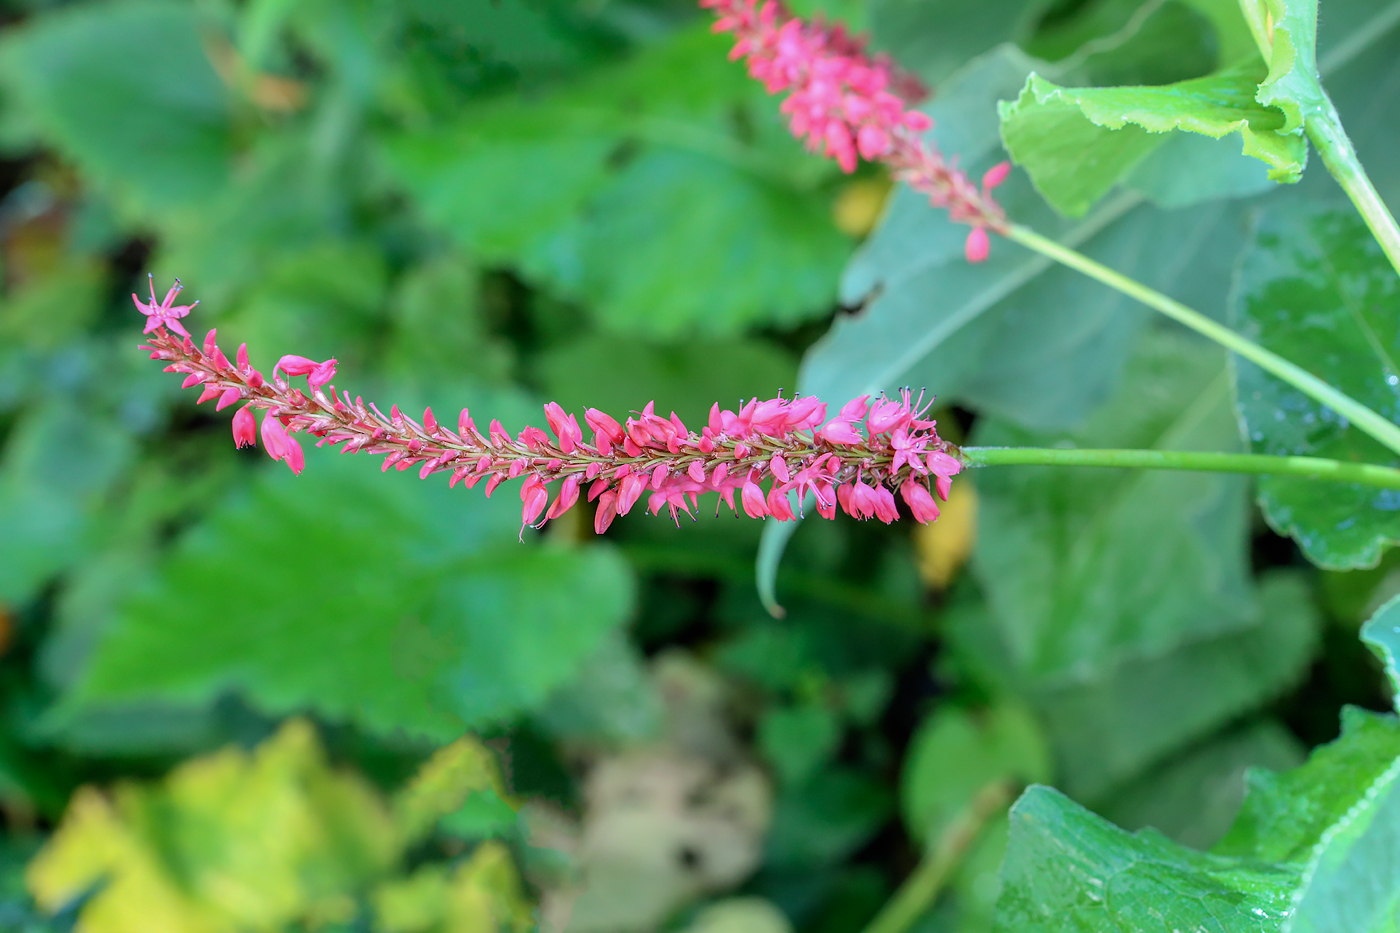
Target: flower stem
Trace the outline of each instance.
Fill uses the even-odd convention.
[[[1011,786],[1003,781],[983,787],[967,808],[940,836],[937,841],[883,909],[865,929],[864,933],[904,933],[928,910],[944,887],[954,869],[979,836],[986,823],[1009,803],[1013,792]]]
[[[1400,427],[1373,410],[1296,365],[1179,302],[1084,255],[1020,225],[1012,225],[1006,232],[1007,237],[1055,261],[1091,277],[1160,312],[1245,358],[1319,402],[1329,407],[1394,452],[1400,453]]]
[[[1322,458],[1140,449],[1098,449],[962,447],[960,459],[968,467],[1011,465],[1046,465],[1154,469],[1300,476],[1328,481],[1352,483],[1385,488],[1400,488],[1400,469],[1364,463],[1346,462]]]
[[[1328,170],[1348,195],[1395,269],[1400,273],[1400,227],[1374,187],[1361,164],[1356,152],[1341,123],[1340,117],[1330,99],[1326,99],[1325,107],[1309,115],[1304,122],[1307,134],[1319,153]]]

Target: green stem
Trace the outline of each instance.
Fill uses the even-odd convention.
[[[1304,122],[1307,132],[1328,170],[1348,195],[1395,269],[1400,273],[1400,227],[1380,197],[1363,168],[1354,148],[1341,123],[1340,117],[1330,99],[1326,99],[1324,107],[1308,115]]]
[[[1093,278],[1162,313],[1254,363],[1319,402],[1329,407],[1394,452],[1400,453],[1400,428],[1376,412],[1303,369],[1183,304],[1084,255],[1019,225],[1011,225],[1005,233],[1007,237],[1053,260]]]
[[[1008,804],[1013,792],[1008,783],[999,782],[983,787],[964,812],[940,836],[937,842],[878,915],[865,929],[864,933],[904,933],[927,911],[943,888],[954,869],[978,837],[988,820]]]
[[[1297,476],[1330,481],[1400,489],[1400,470],[1371,464],[1339,461],[1322,458],[1140,449],[1001,448],[997,447],[962,447],[960,460],[969,467],[1009,465],[1050,465],[1092,467],[1137,468]]]

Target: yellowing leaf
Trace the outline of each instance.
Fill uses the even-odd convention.
[[[931,524],[917,526],[913,534],[920,577],[928,586],[938,589],[945,589],[970,555],[976,538],[977,496],[975,486],[965,479],[953,483],[948,501],[943,505],[939,519]]]
[[[532,908],[524,897],[521,883],[508,850],[501,843],[487,842],[478,847],[470,858],[450,874],[442,866],[427,866],[408,878],[383,885],[375,894],[376,928],[381,933],[522,933],[533,928]]]
[[[77,929],[82,933],[237,933],[281,930],[295,919],[314,924],[351,919],[355,910],[354,891],[392,866],[400,854],[398,834],[380,797],[359,777],[330,769],[310,724],[294,719],[251,754],[235,747],[186,763],[157,785],[120,784],[110,796],[88,788],[77,793],[57,833],[30,865],[26,881],[39,904],[52,911],[101,882],[101,889],[83,909]]]
[[[502,799],[509,800],[504,782],[492,753],[475,738],[465,737],[441,749],[422,767],[411,783],[398,793],[393,802],[394,819],[406,842],[410,843],[428,834],[440,819],[458,810],[472,792],[492,790]]]

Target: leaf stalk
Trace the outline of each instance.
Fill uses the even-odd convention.
[[[1400,454],[1400,427],[1373,410],[1296,365],[1189,307],[1072,249],[1043,236],[1024,226],[1012,225],[1006,232],[1007,237],[1053,260],[1082,273],[1158,311],[1255,364],[1322,404],[1327,406],[1394,452]],[[1400,230],[1395,244],[1400,250]]]
[[[1339,114],[1329,98],[1324,98],[1326,106],[1306,117],[1304,124],[1307,133],[1329,172],[1344,190],[1384,251],[1393,268],[1400,274],[1400,227],[1368,177],[1351,142],[1342,125]]]
[[[943,833],[891,899],[865,929],[864,933],[904,933],[924,914],[933,903],[964,856],[976,841],[989,820],[1009,804],[1014,791],[1008,782],[995,782],[983,788],[964,811]]]
[[[1400,489],[1400,470],[1379,465],[1300,456],[1277,456],[1212,452],[1139,449],[1109,449],[962,447],[959,459],[968,467],[1011,465],[1041,465],[1120,468],[1137,468],[1264,475],[1284,475],[1386,488]]]

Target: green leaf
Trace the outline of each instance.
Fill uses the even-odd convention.
[[[1003,43],[1028,38],[1047,3],[1043,0],[1016,0],[1010,3],[988,4],[970,4],[954,0],[872,0],[868,4],[872,42],[875,48],[890,55],[900,66],[918,74],[920,78],[932,85],[940,84],[971,59]]]
[[[1010,839],[1002,871],[1004,890],[998,905],[997,929],[1011,933],[1039,933],[1043,931],[1208,930],[1229,933],[1274,930],[1289,910],[1302,868],[1290,863],[1275,864],[1249,859],[1223,857],[1192,851],[1149,829],[1132,835],[1108,823],[1049,787],[1033,787],[1012,807]]]
[[[998,906],[998,929],[1020,933],[1055,930],[1196,929],[1298,933],[1393,930],[1400,917],[1400,865],[1400,802],[1394,789],[1400,770],[1400,720],[1350,707],[1343,710],[1341,738],[1315,750],[1305,765],[1280,775],[1257,769],[1249,774],[1247,796],[1232,829],[1209,854],[1186,849],[1149,830],[1130,835],[1047,788],[1031,788],[1012,810],[1011,837],[1002,875],[1006,886]],[[1369,622],[1364,636],[1393,667],[1400,620],[1400,601],[1392,601]]]
[[[232,154],[227,93],[204,53],[193,7],[177,3],[140,2],[87,5],[34,17],[8,35],[0,55],[4,83],[55,145],[98,182],[152,207],[191,202],[215,194],[227,182]]]
[[[1150,471],[1027,468],[978,471],[979,533],[972,567],[987,596],[990,618],[954,626],[954,634],[1006,687],[1022,694],[1044,717],[1063,786],[1082,798],[1103,794],[1175,749],[1277,694],[1301,675],[1316,645],[1317,617],[1299,579],[1270,576],[1256,592],[1246,566],[1248,532],[1246,486],[1234,477]],[[1150,334],[1129,363],[1128,375],[1118,394],[1075,432],[1032,432],[1003,423],[983,422],[974,439],[992,445],[1229,450],[1237,443],[1222,356],[1184,335],[1165,331]]]
[[[779,122],[775,104],[725,56],[725,40],[689,28],[622,64],[526,107],[513,99],[477,107],[452,127],[407,132],[386,140],[387,161],[430,222],[447,230],[461,245],[491,261],[508,263],[561,297],[584,303],[606,329],[657,336],[691,333],[730,334],[754,322],[796,323],[827,311],[835,296],[835,272],[849,255],[850,241],[834,226],[825,194],[815,188],[833,169],[803,153]]]
[[[60,396],[29,409],[14,427],[0,457],[0,527],[6,530],[0,537],[0,604],[24,605],[38,588],[90,551],[102,499],[127,466],[134,453],[132,438],[115,421],[85,410]]]
[[[1364,625],[1361,632],[1362,639],[1382,661],[1399,709],[1400,707],[1400,599],[1391,599],[1376,612]]]
[[[995,242],[990,261],[972,266],[964,258],[965,227],[951,222],[914,191],[899,189],[876,232],[864,244],[844,273],[842,301],[853,306],[867,301],[860,314],[840,317],[803,360],[797,388],[837,405],[856,396],[914,385],[949,400],[1033,426],[1060,427],[1077,422],[1109,393],[1146,315],[1118,294],[1009,242]],[[1067,221],[1049,210],[1023,177],[1016,173],[998,193],[1012,217],[1189,303],[1210,307],[1227,289],[1239,234],[1237,206],[1219,203],[1171,213],[1146,208],[1135,194],[1111,198],[1080,221]],[[1003,48],[980,59],[948,84],[929,110],[938,123],[934,132],[945,151],[957,153],[974,174],[1003,158],[993,111],[996,99],[1016,95],[1034,64],[1013,49]],[[794,523],[770,523],[764,530],[757,571],[760,592],[771,607],[777,566]]]
[[[1015,704],[1005,703],[975,715],[957,706],[940,705],[920,726],[910,744],[901,779],[901,809],[909,836],[927,845],[938,838],[954,818],[963,813],[979,791],[995,781],[1027,783],[1049,780],[1051,771],[1049,752],[1038,726],[1027,710]]]
[[[797,784],[803,782],[828,760],[837,749],[842,735],[841,723],[833,711],[820,703],[806,703],[788,707],[773,707],[765,711],[758,725],[757,742],[765,757],[786,784]]]
[[[1000,105],[1002,137],[1012,158],[1029,172],[1041,194],[1062,213],[1080,217],[1118,181],[1164,141],[1167,134],[1178,130],[1219,138],[1238,131],[1243,138],[1243,152],[1268,164],[1271,180],[1297,181],[1306,163],[1307,143],[1301,136],[1280,135],[1284,115],[1255,103],[1254,92],[1263,73],[1263,63],[1255,60],[1200,78],[1157,87],[1063,88],[1032,73],[1017,101]]]
[[[1232,308],[1236,329],[1265,347],[1297,363],[1391,419],[1400,419],[1400,283],[1363,223],[1350,210],[1295,202],[1267,212],[1257,224],[1252,246],[1242,261]],[[1400,540],[1400,501],[1391,490],[1263,477],[1258,482],[1258,500],[1271,527],[1294,538],[1311,561],[1330,570],[1374,566],[1384,550]],[[1243,429],[1253,451],[1275,455],[1306,455],[1392,465],[1400,463],[1394,454],[1320,405],[1244,360],[1235,363],[1237,403]]]
[[[1125,656],[1157,654],[1183,640],[1212,635],[1240,626],[1249,613],[1251,600],[1246,553],[1245,484],[1237,478],[1164,471],[1117,471],[1029,467],[978,472],[979,532],[973,564],[1020,673],[1053,680],[1097,671]],[[1127,379],[1117,395],[1076,431],[1047,434],[993,422],[980,426],[973,440],[991,446],[1127,447],[1153,449],[1229,450],[1237,445],[1222,355],[1192,338],[1165,332],[1150,334],[1129,364]]]
[[[1206,849],[1218,842],[1238,815],[1245,790],[1245,775],[1256,769],[1283,770],[1300,765],[1306,751],[1289,731],[1274,720],[1264,719],[1227,731],[1162,763],[1096,806],[1096,812],[1129,831],[1151,826],[1175,841],[1195,849]]]
[[[1257,98],[1260,103],[1281,110],[1287,119],[1278,132],[1302,136],[1306,119],[1326,108],[1326,96],[1319,78],[1316,52],[1318,12],[1318,0],[1250,0],[1245,10],[1267,8],[1267,23],[1273,23],[1270,38],[1271,51],[1268,74],[1258,89]]]
[[[260,708],[279,714],[307,707],[379,732],[401,731],[442,739],[533,707],[571,677],[629,611],[631,587],[624,564],[605,547],[570,550],[517,543],[519,517],[508,492],[492,500],[404,476],[383,476],[368,462],[309,454],[308,476],[264,472],[248,493],[223,504],[178,546],[154,583],[127,604],[68,703],[68,709],[155,698],[202,704],[235,689]]]

